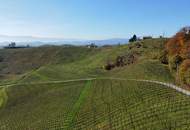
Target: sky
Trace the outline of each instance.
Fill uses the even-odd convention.
[[[121,38],[128,38],[135,34],[139,36],[150,35],[154,36],[158,36],[163,34],[167,36],[171,36],[182,27],[185,26],[190,25],[190,16],[189,14],[190,10],[189,6],[190,4],[190,0],[0,0],[0,35],[17,36],[24,36],[47,37],[56,38],[79,39],[98,39]]]

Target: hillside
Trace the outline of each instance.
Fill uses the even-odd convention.
[[[147,71],[147,79],[148,78],[153,78],[152,76],[148,76],[150,74],[158,68],[164,71],[166,73],[158,75],[152,74],[156,78],[160,78],[164,77],[163,80],[166,78],[163,76],[169,76],[167,72],[168,70],[166,66],[159,63],[160,54],[166,42],[166,39],[152,39],[133,43],[128,44],[130,45],[124,45],[108,47],[92,48],[69,46],[51,46],[35,48],[21,49],[4,49],[0,50],[1,55],[1,59],[0,66],[1,66],[0,73],[2,79],[10,79],[21,80],[22,82],[27,81],[55,80],[60,80],[80,78],[95,77],[99,76],[108,75],[113,72],[114,74],[114,75],[127,76],[126,72],[130,70],[135,71],[130,73],[135,76],[135,73],[146,73],[140,71]],[[125,66],[116,68],[110,71],[105,71],[104,66],[109,62],[114,62],[118,56],[127,56],[129,55],[134,55],[136,60],[134,64],[129,64]],[[134,69],[127,69],[131,67]],[[113,71],[118,71],[116,73]]]
[[[2,60],[0,64],[2,67],[0,72],[2,76],[0,92],[0,130],[24,130],[28,129],[33,130],[75,130],[96,129],[100,130],[111,129],[122,129],[137,130],[148,129],[152,130],[171,129],[185,129],[190,127],[189,112],[190,105],[188,96],[164,85],[160,84],[141,81],[142,80],[151,80],[171,83],[175,83],[175,76],[170,70],[168,65],[162,63],[163,50],[170,39],[150,39],[133,42],[125,45],[98,47],[100,48],[90,48],[79,46],[46,46],[37,48],[19,49],[5,49],[1,50],[1,54]],[[114,64],[115,66],[109,70],[106,69],[106,65]]]
[[[85,47],[63,46],[45,46],[36,48],[16,49],[1,49],[0,52],[1,61],[0,64],[0,71],[1,79],[15,79],[22,77],[22,78],[26,75],[30,74],[30,73],[39,69],[45,66],[51,65],[55,66],[58,64],[68,64],[74,61],[82,59],[86,57],[86,55],[95,53],[95,50],[92,50]]]
[[[94,129],[92,128],[101,129],[136,129],[140,130],[145,129],[168,129],[172,128],[181,129],[186,128],[185,124],[189,122],[189,97],[179,93],[174,90],[165,87],[161,85],[129,81],[105,80],[95,80],[91,81],[85,81],[51,84],[21,85],[23,86],[17,85],[6,90],[6,95],[8,95],[8,102],[0,109],[0,130],[22,130],[29,129],[33,130],[56,129],[62,130],[73,129]]]

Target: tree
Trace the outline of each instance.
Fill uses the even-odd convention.
[[[11,42],[11,44],[9,44],[9,47],[13,48],[16,47],[16,43],[15,42]]]
[[[187,27],[183,27],[182,30],[181,28],[179,32],[182,32],[188,34],[190,33],[190,26],[185,26]]]
[[[129,42],[133,42],[137,41],[137,36],[134,34],[132,38],[129,39]]]
[[[190,85],[190,27],[186,26],[188,27],[184,27],[177,32],[175,36],[170,39],[166,45],[167,53],[168,51],[169,64],[170,70],[176,72],[176,80],[180,83],[186,84]]]

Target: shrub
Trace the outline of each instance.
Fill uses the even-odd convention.
[[[176,71],[178,66],[183,62],[183,58],[179,55],[176,55],[169,58],[169,66],[171,71]]]
[[[121,67],[125,65],[126,60],[124,56],[117,56],[115,65],[118,67],[120,67],[121,65]]]
[[[142,47],[142,44],[140,42],[136,42],[138,43],[135,43],[136,48],[138,48]]]
[[[160,62],[163,64],[168,64],[168,53],[165,49],[161,54],[159,58]]]
[[[190,85],[190,59],[185,59],[187,60],[184,60],[180,67],[179,74],[180,72],[180,78],[182,82],[182,83]]]
[[[104,70],[113,70],[111,69],[115,68],[115,64],[113,63],[107,63],[104,68],[106,69]]]

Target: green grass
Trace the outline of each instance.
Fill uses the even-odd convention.
[[[165,39],[153,39],[139,42],[142,46],[138,48],[135,43],[107,48],[102,48],[90,49],[83,47],[46,47],[12,50],[0,50],[1,56],[6,60],[0,63],[0,74],[4,74],[0,83],[4,84],[19,83],[11,87],[0,89],[0,130],[54,130],[67,129],[82,130],[95,129],[140,130],[161,130],[178,129],[182,130],[189,129],[190,119],[190,98],[164,86],[151,83],[147,83],[131,81],[104,80],[100,77],[110,77],[130,79],[147,79],[174,83],[174,79],[169,70],[167,65],[161,64],[158,59],[161,51],[163,50]],[[114,62],[118,55],[126,55],[133,54],[137,55],[137,61],[133,64],[123,67],[119,67],[109,71],[104,70],[103,67],[108,61]],[[76,79],[90,78],[95,76],[99,80],[62,83],[52,83],[40,84],[40,82],[61,81]],[[11,67],[6,63],[11,63]],[[23,55],[26,57],[21,57]]]
[[[107,73],[106,76],[110,76],[123,78],[128,79],[141,79],[154,80],[168,82],[173,83],[174,81],[174,79],[167,66],[160,63],[156,60],[144,60],[144,59],[135,64],[133,64],[129,66],[121,68],[118,68],[114,70]]]
[[[167,88],[161,85],[157,85],[155,84],[138,82],[128,81],[106,80],[97,80],[93,82],[93,85],[87,100],[79,112],[75,121],[75,125],[73,125],[73,129],[81,130],[88,129],[110,129],[125,130],[123,129],[132,130],[142,130],[146,129],[153,130],[162,130],[177,129],[184,130],[190,127],[188,124],[190,123],[189,115],[190,113],[190,102],[189,104],[190,97],[183,95],[179,93],[174,90]]]
[[[190,128],[189,124],[190,122],[190,97],[184,95],[164,86],[152,83],[145,83],[141,82],[99,79],[85,82],[75,82],[48,84],[40,84],[13,86],[9,88],[6,88],[8,99],[4,107],[0,109],[0,130],[24,130],[28,129],[35,130],[58,130],[63,129],[68,130],[103,129],[114,129],[121,130],[125,129],[132,130],[140,130],[145,129],[154,130],[169,129],[184,130]]]
[[[6,89],[7,94],[8,98],[6,105],[0,109],[0,130],[13,130],[11,129],[18,130],[22,130],[31,129],[36,130],[53,129],[62,128],[62,127],[67,125],[67,119],[69,122],[69,117],[68,119],[67,115],[72,109],[74,105],[80,96],[80,94],[86,84],[83,82],[72,82],[70,83],[45,84],[25,85],[19,85],[7,88]]]
[[[56,48],[57,50],[56,57],[54,58],[56,62],[52,63],[46,64],[35,70],[28,73],[28,75],[22,76],[24,78],[20,78],[19,82],[23,83],[28,82],[52,81],[61,80],[65,80],[81,78],[112,76],[122,77],[126,78],[130,78],[151,79],[172,82],[175,80],[171,75],[168,67],[164,65],[159,62],[159,55],[162,50],[164,45],[165,39],[154,39],[152,40],[146,40],[139,43],[143,46],[139,48],[136,47],[136,43],[131,43],[128,45],[115,46],[110,48],[106,48],[88,49],[83,47],[59,48],[61,49]],[[129,54],[138,54],[138,59],[136,63],[125,67],[115,69],[111,71],[105,71],[103,68],[104,65],[106,65],[107,61],[114,61],[118,55],[126,55]],[[133,49],[128,49],[130,45]]]
[[[4,88],[0,88],[0,108],[2,108],[6,103],[8,96],[7,98],[6,89]]]
[[[88,81],[85,86],[81,92],[79,99],[78,99],[70,112],[69,111],[68,117],[72,118],[69,120],[71,121],[69,121],[66,129],[71,129],[73,127],[74,121],[78,112],[80,111],[81,107],[85,102],[86,100],[87,95],[88,97],[88,92],[90,91],[91,85],[91,81]]]
[[[47,47],[41,47],[22,49],[1,49],[0,52],[0,58],[2,59],[0,62],[0,73],[1,79],[8,78],[8,76],[16,76],[21,75],[27,73],[31,71],[37,70],[42,67],[48,65],[66,64],[72,63],[72,62],[84,59],[85,58],[89,55],[91,55],[95,53],[97,49],[89,49],[85,47],[76,47],[72,46],[68,47],[62,46],[51,46]]]

